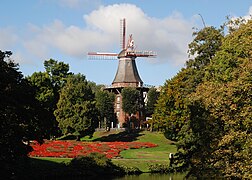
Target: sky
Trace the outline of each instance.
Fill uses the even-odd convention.
[[[53,59],[59,61],[69,64],[71,72],[84,74],[88,80],[100,84],[110,85],[114,78],[117,70],[118,60],[90,60],[86,57],[88,52],[109,52],[120,53],[120,19],[126,18],[126,35],[133,34],[133,38],[136,46],[136,50],[149,50],[157,53],[157,58],[137,58],[136,63],[141,78],[146,85],[160,86],[164,84],[166,80],[170,79],[176,75],[185,64],[188,59],[188,45],[193,39],[192,33],[196,29],[200,30],[206,26],[220,27],[226,20],[227,15],[232,18],[239,17],[249,17],[252,13],[252,0],[135,0],[35,0],[1,0],[0,13],[0,50],[5,51],[9,50],[13,52],[12,59],[19,64],[20,71],[26,76],[31,76],[34,72],[45,71],[43,64],[45,60]]]

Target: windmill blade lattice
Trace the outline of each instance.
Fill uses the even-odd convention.
[[[117,58],[118,54],[116,53],[107,53],[93,52],[89,52],[88,55],[88,59],[91,60],[117,60]]]

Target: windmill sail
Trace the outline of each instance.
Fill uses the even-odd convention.
[[[133,87],[139,90],[140,93],[139,100],[140,107],[144,107],[143,93],[148,91],[149,88],[144,86],[137,69],[136,62],[136,57],[143,57],[154,58],[158,55],[152,51],[140,51],[136,50],[134,39],[132,34],[130,35],[128,40],[126,43],[126,20],[122,19],[120,22],[120,44],[121,50],[119,53],[99,52],[88,52],[88,59],[105,60],[110,59],[115,60],[113,59],[118,59],[118,66],[116,74],[111,87],[105,89],[116,94],[115,108],[114,111],[118,120],[118,125],[116,126],[121,128],[127,119],[127,115],[122,109],[122,97],[121,93],[123,88],[128,87]],[[138,110],[140,111],[137,113],[138,119],[144,119],[144,108]]]
[[[113,53],[103,52],[105,53],[101,52],[89,52],[88,55],[88,59],[91,60],[117,60],[118,53],[117,55],[117,53]]]
[[[122,50],[126,48],[126,43],[125,39],[126,33],[126,22],[125,18],[123,19],[121,19],[120,22],[120,27],[121,25],[120,30],[120,36],[121,34],[120,39],[121,48]]]

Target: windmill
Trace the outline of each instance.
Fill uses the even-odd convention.
[[[98,60],[109,59],[113,60],[118,59],[119,61],[117,71],[111,87],[107,87],[106,90],[116,93],[115,108],[115,112],[119,123],[118,123],[117,127],[122,127],[124,122],[126,121],[128,115],[125,114],[122,109],[122,101],[121,90],[125,87],[133,87],[140,91],[141,98],[140,99],[140,107],[142,107],[138,113],[137,118],[140,119],[144,116],[144,110],[143,93],[148,91],[149,88],[143,86],[143,82],[140,77],[137,68],[135,60],[137,57],[154,58],[158,55],[152,51],[140,51],[136,50],[134,39],[131,33],[126,44],[126,20],[125,18],[120,21],[120,38],[121,50],[119,53],[97,52],[88,52],[88,59],[96,59]],[[114,125],[111,125],[113,129]]]

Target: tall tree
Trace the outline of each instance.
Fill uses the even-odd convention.
[[[140,108],[141,99],[140,98],[140,93],[137,89],[130,87],[126,87],[128,88],[123,88],[122,93],[121,91],[122,97],[122,109],[127,115],[128,113],[128,119],[129,117],[127,124],[128,122],[128,126],[131,130],[132,127],[136,125],[136,126],[140,125],[139,119],[138,121],[135,116],[131,116],[134,115],[138,112],[139,112]]]
[[[75,75],[70,75],[67,79],[66,85],[62,89],[60,93],[60,98],[57,104],[57,108],[54,113],[59,124],[60,129],[62,130],[63,134],[69,134],[67,133],[75,134],[79,137],[93,132],[95,127],[97,127],[97,110],[95,106],[95,96],[91,88],[88,84],[88,82],[84,76],[80,74]]]
[[[1,178],[6,179],[15,179],[23,173],[25,165],[24,163],[28,153],[29,147],[23,143],[24,137],[28,139],[36,139],[40,132],[39,116],[36,112],[38,108],[33,89],[29,85],[23,77],[22,73],[18,69],[18,65],[11,60],[10,57],[12,53],[8,51],[4,52],[0,51],[0,101],[1,99],[0,108],[0,154]]]
[[[94,93],[95,93],[99,92],[103,90],[104,87],[105,89],[105,85],[99,84],[98,85],[94,82],[90,81],[88,81],[88,83]]]
[[[45,61],[44,60],[44,64],[45,72],[35,72],[30,76],[27,77],[27,79],[30,83],[36,90],[36,97],[39,102],[40,102],[41,108],[41,113],[43,113],[44,119],[43,117],[43,122],[41,122],[41,124],[44,130],[44,134],[45,138],[49,138],[54,136],[58,136],[60,133],[58,128],[58,124],[55,117],[53,113],[57,107],[56,106],[57,103],[59,99],[59,93],[61,89],[64,85],[66,81],[67,76],[71,74],[69,71],[69,65],[52,59],[50,59]]]
[[[176,76],[166,82],[162,88],[155,110],[153,117],[154,128],[164,131],[168,137],[175,140],[179,140],[179,133],[181,129],[184,124],[188,119],[190,115],[189,102],[189,95],[196,91],[197,86],[203,81],[204,76],[206,67],[208,66],[215,54],[220,48],[222,42],[223,36],[223,28],[217,29],[213,27],[207,27],[201,30],[193,33],[194,39],[189,45],[189,54],[192,58],[187,61],[186,67],[181,70]]]
[[[114,94],[107,91],[103,91],[99,90],[95,95],[96,102],[96,106],[99,112],[100,118],[100,120],[101,126],[110,127],[110,123],[114,121],[114,106],[115,96]]]
[[[159,97],[159,92],[157,92],[157,89],[153,87],[149,89],[147,96],[147,100],[146,111],[146,115],[148,116],[152,116],[152,115],[154,112],[155,104],[157,103],[158,95]]]
[[[196,69],[199,70],[203,67],[209,64],[212,59],[215,55],[215,54],[220,48],[224,34],[223,35],[224,28],[222,27],[218,29],[214,28],[216,27],[210,26],[212,27],[206,27],[200,30],[201,31],[196,31],[192,34],[195,38],[193,40],[189,45],[189,56],[190,56],[194,57],[186,62],[187,67],[191,67]]]
[[[128,115],[135,114],[136,114],[136,113],[139,109],[139,98],[140,96],[139,91],[134,88],[127,87],[122,90],[122,108],[124,112],[130,114]]]
[[[70,74],[69,71],[69,65],[64,63],[65,62],[59,62],[53,59],[49,59],[49,60],[44,61],[44,66],[47,74],[50,76],[52,84],[55,88],[57,90],[58,90],[63,87],[65,82],[65,78]]]
[[[188,118],[189,112],[187,105],[187,95],[194,90],[194,86],[195,84],[193,76],[191,69],[182,69],[175,77],[170,80],[167,80],[165,84],[162,89],[154,111],[153,118],[153,129],[163,131],[168,138],[174,140],[178,140],[178,134],[182,127],[184,123]]]
[[[55,91],[50,78],[48,74],[45,72],[36,72],[31,75],[31,76],[25,78],[29,81],[29,83],[35,88],[36,92],[36,96],[35,94],[36,99],[40,102],[40,109],[42,116],[43,114],[43,119],[41,123],[43,131],[44,138],[49,138],[58,134],[58,124],[53,113],[55,109],[58,95],[55,95],[56,91]]]
[[[251,46],[252,20],[250,20],[245,23],[240,23],[239,27],[229,33],[224,39],[219,51],[217,51],[206,70],[202,83],[197,87],[196,92],[190,95],[191,105],[190,117],[184,129],[181,133],[183,137],[179,142],[178,151],[178,164],[183,164],[192,175],[202,179],[206,175],[215,178],[240,179],[251,179],[252,152],[251,151],[252,143],[251,139],[252,135],[252,115],[251,111],[252,83],[252,63],[251,58],[252,50]]]
[[[115,124],[114,107],[115,96],[113,93],[106,91],[104,91],[104,85],[98,85],[94,82],[89,81],[88,83],[94,93],[95,93],[96,107],[98,110],[99,115],[99,119],[100,127],[102,127],[108,129],[110,126],[111,122],[114,122]]]

